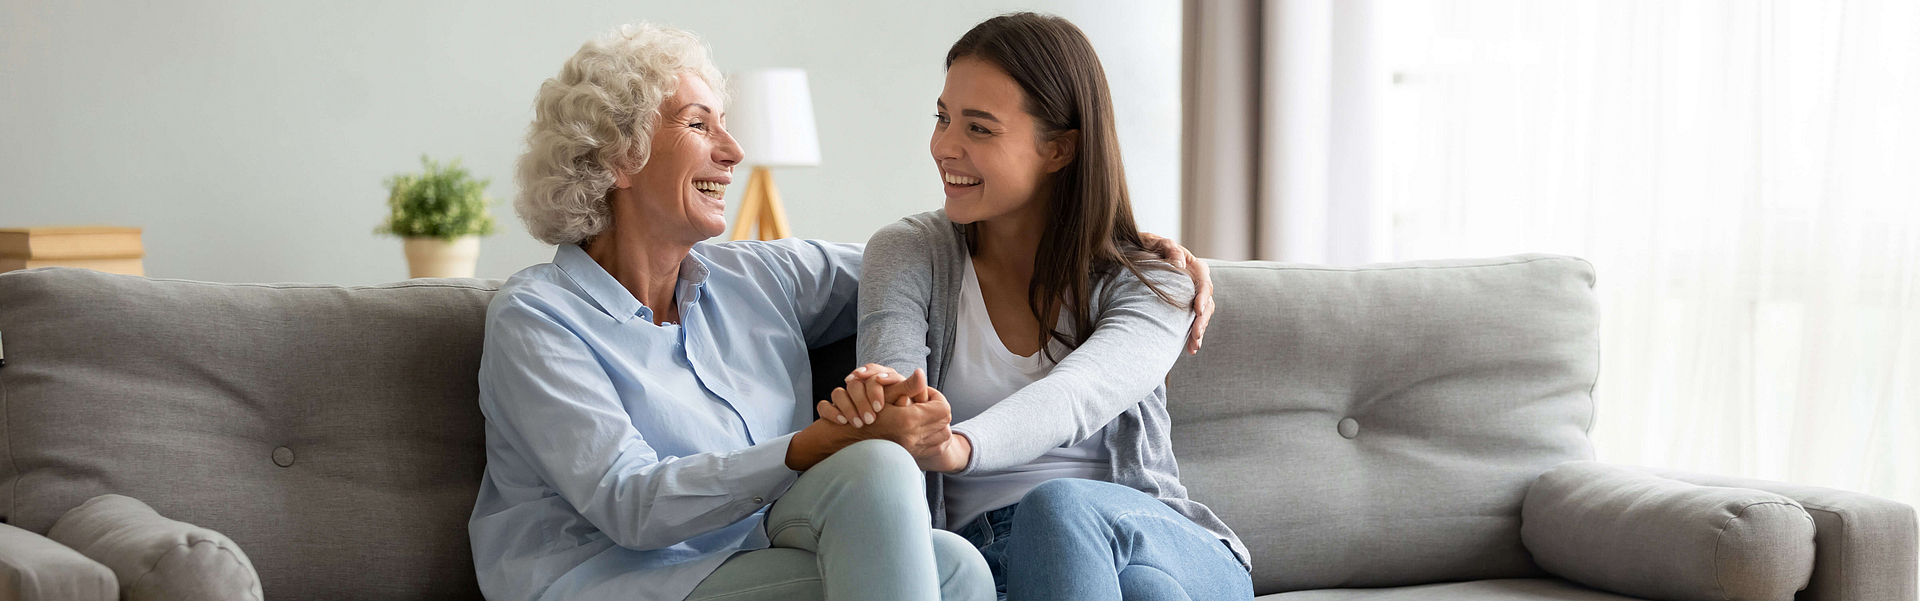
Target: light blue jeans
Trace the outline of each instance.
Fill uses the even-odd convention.
[[[735,553],[689,595],[689,601],[759,601],[862,600],[989,601],[996,597],[992,575],[978,550],[957,534],[931,529],[922,475],[911,456],[899,445],[887,441],[871,440],[849,445],[802,474],[791,488],[769,510],[765,525],[773,548]]]
[[[1092,480],[1064,478],[1044,482],[1025,495],[1019,503],[987,512],[964,526],[959,532],[982,551],[1005,598],[1014,601],[1039,600],[1168,601],[1253,599],[1250,574],[1225,543],[1148,494],[1122,485]]]

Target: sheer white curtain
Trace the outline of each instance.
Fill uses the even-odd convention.
[[[1373,203],[1392,216],[1391,253],[1395,260],[1547,251],[1586,257],[1597,267],[1603,320],[1599,413],[1593,436],[1602,460],[1783,480],[1858,490],[1920,505],[1920,1],[1862,0],[1375,0],[1376,78],[1388,82],[1378,101]]]

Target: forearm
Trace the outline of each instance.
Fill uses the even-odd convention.
[[[1004,470],[1032,461],[1053,447],[1085,441],[1148,396],[1152,396],[1179,355],[1191,315],[1148,294],[1135,294],[1105,312],[1090,339],[1067,355],[1045,376],[999,402],[969,421],[954,424],[954,432],[968,435],[975,449],[962,474],[984,470]]]
[[[842,449],[855,443],[870,439],[885,438],[879,428],[859,428],[830,422],[824,419],[818,419],[794,435],[789,445],[786,457],[786,467],[796,471],[805,471]]]
[[[794,435],[787,451],[785,462],[788,468],[797,471],[805,471],[840,449],[860,440],[843,428],[834,428],[827,420],[818,419]]]
[[[941,446],[938,452],[927,457],[919,459],[920,467],[926,471],[954,474],[964,470],[970,462],[973,450],[970,438],[961,432],[954,431],[948,443]]]
[[[1094,434],[1145,395],[1129,397],[1105,394],[1078,395],[1077,385],[1065,385],[1076,378],[1059,377],[1049,381],[1043,380],[1032,384],[976,416],[952,427],[956,435],[965,435],[972,445],[966,462],[956,468],[956,473],[965,474],[1003,470],[1029,462],[1051,449],[1078,442]]]
[[[903,223],[895,223],[876,234],[866,250],[859,296],[859,321],[856,356],[857,364],[879,363],[904,374],[926,367],[929,354],[927,313],[932,286],[932,263],[923,234]]]
[[[549,473],[556,476],[551,482],[580,514],[620,545],[637,551],[663,548],[738,522],[776,500],[799,475],[784,464],[792,437],[784,436],[742,449],[689,455],[634,466],[628,463],[649,460],[641,458],[618,458],[602,475]]]

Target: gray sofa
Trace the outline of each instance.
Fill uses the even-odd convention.
[[[1905,505],[1844,491],[1589,463],[1598,345],[1592,268],[1578,258],[1527,256],[1337,268],[1252,262],[1215,262],[1219,309],[1200,356],[1183,358],[1169,377],[1173,437],[1187,487],[1237,530],[1254,553],[1254,583],[1262,598],[1296,600],[1741,598],[1769,595],[1820,601],[1914,601],[1916,581],[1915,513]],[[485,307],[498,281],[418,280],[373,287],[225,284],[139,278],[60,268],[0,273],[0,556],[0,599],[47,597],[44,586],[83,562],[43,536],[67,511],[108,492],[142,500],[164,516],[225,533],[250,556],[266,595],[276,599],[478,599],[465,527],[483,464],[475,383]],[[847,369],[847,344],[816,350],[816,371]]]

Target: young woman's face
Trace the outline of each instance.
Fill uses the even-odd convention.
[[[1061,141],[1040,142],[1034,118],[1025,111],[1025,94],[1014,80],[994,64],[971,58],[960,58],[948,68],[944,88],[937,102],[936,124],[929,147],[944,183],[946,212],[951,221],[964,224],[994,219],[1044,201],[1051,175],[1066,165],[1071,156],[1063,157]]]

